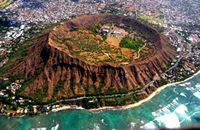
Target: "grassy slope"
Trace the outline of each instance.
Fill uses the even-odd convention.
[[[157,18],[153,16],[140,16],[141,19],[153,21],[160,23],[164,24],[162,23],[164,23],[164,19],[162,18],[157,17]]]
[[[12,3],[13,3],[14,0],[4,0],[4,1],[0,3],[0,8],[4,8]]]

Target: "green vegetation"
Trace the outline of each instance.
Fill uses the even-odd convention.
[[[5,80],[0,80],[0,90],[4,89],[8,84],[9,86],[9,82],[3,81]]]
[[[10,49],[14,50],[8,55],[9,59],[9,61],[2,67],[0,67],[0,75],[3,76],[9,72],[7,71],[12,69],[10,68],[13,68],[16,63],[16,62],[20,62],[23,58],[27,56],[27,53],[30,47],[34,45],[34,41],[38,38],[39,38],[47,34],[45,33],[42,35],[38,35],[39,32],[35,32],[36,28],[32,27],[31,29],[26,32],[27,33],[30,35],[34,36],[33,37],[23,42],[23,44],[19,44],[18,42],[20,41],[15,41],[16,44]],[[24,79],[24,82],[22,82],[22,87],[16,91],[16,95],[20,94],[35,78],[36,77],[29,77],[25,79],[24,78],[22,74],[16,75],[9,76],[9,80],[7,81],[0,80],[0,87],[1,89],[4,88],[11,83],[15,81],[15,80]],[[36,71],[36,73],[43,70],[45,68],[40,68],[40,69]],[[41,30],[41,32],[42,32],[47,29],[43,29],[45,30]],[[48,29],[51,26],[47,26]]]
[[[159,80],[158,83],[159,87],[160,87],[168,83],[165,79],[161,78],[160,82]]]
[[[128,32],[129,33],[131,33],[134,29],[129,25],[123,25],[121,26],[117,24],[115,26],[119,28],[121,28]]]
[[[75,82],[75,78],[72,78],[70,82],[70,89],[72,92],[75,97],[75,87],[76,83]],[[64,88],[64,83],[63,86]]]
[[[41,89],[38,89],[33,92],[35,93],[28,96],[29,97],[35,101],[35,102],[39,104],[43,102],[41,101],[46,97],[48,96],[47,92],[45,92]]]
[[[25,40],[24,44],[22,44],[18,46],[18,50],[11,53],[10,57],[9,55],[9,60],[4,66],[0,68],[0,72],[1,74],[5,74],[7,71],[8,70],[12,69],[10,68],[13,67],[14,63],[17,63],[15,62],[19,61],[27,55],[28,49],[30,47],[34,44],[34,40],[36,39],[30,39],[26,41]],[[17,48],[17,46],[14,46],[13,49],[14,51],[14,48]]]
[[[57,85],[57,86],[54,87],[53,95],[55,95],[62,89],[64,89],[64,81],[59,81]]]
[[[164,23],[164,16],[162,15],[157,16],[159,17],[151,16],[140,16],[141,19],[153,21],[160,23]]]
[[[16,95],[20,94],[32,81],[33,83],[33,78],[26,78],[22,84],[22,87],[16,91]],[[19,79],[19,78],[18,77],[18,79]]]
[[[13,3],[14,0],[4,0],[4,1],[0,3],[0,8],[4,8],[12,3]]]
[[[149,23],[148,20],[144,19],[143,19],[139,17],[137,20],[138,20],[144,24],[145,24],[155,29],[160,33],[164,32],[165,28],[163,27],[158,26],[160,25]]]
[[[138,51],[140,47],[142,47],[144,44],[145,43],[140,40],[132,39],[129,37],[125,37],[123,38],[122,39],[120,43],[120,47],[133,49]]]
[[[7,32],[9,27],[8,22],[6,17],[0,17],[0,33],[6,33]]]

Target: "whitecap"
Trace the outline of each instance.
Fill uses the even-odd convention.
[[[181,114],[183,116],[188,115],[185,113],[189,111],[188,110],[186,106],[182,104],[183,105],[178,106],[175,110],[175,112]]]
[[[156,115],[156,112],[152,112],[152,114],[155,118]]]
[[[188,85],[192,84],[189,82],[184,83],[187,85]]]
[[[186,87],[186,90],[190,90],[190,88],[188,87]]]
[[[190,82],[186,82],[186,83],[179,84],[179,86],[185,87],[186,85],[190,85],[191,83]]]
[[[191,117],[188,116],[186,119],[190,121],[191,121]]]
[[[162,108],[163,113],[170,113],[170,109],[169,111],[168,106]]]
[[[174,88],[173,91],[175,94],[179,94],[176,90],[176,88]]]
[[[47,130],[47,128],[43,127],[41,128],[35,128],[37,129],[33,128],[30,130]]]
[[[179,128],[180,127],[180,123],[178,118],[176,114],[174,113],[169,113],[171,114],[166,114],[162,116],[155,119],[155,120],[159,122],[159,124],[163,124],[162,123],[164,124],[166,128]]]
[[[172,101],[174,102],[172,103],[177,104],[178,98],[178,97]]]
[[[182,93],[180,95],[187,98],[186,94]]]
[[[156,129],[157,128],[155,124],[153,124],[155,123],[151,121],[149,122],[139,128],[143,129]]]
[[[105,119],[101,119],[102,124],[107,125],[104,120]]]
[[[200,99],[200,92],[195,92],[193,95]]]
[[[191,92],[196,91],[195,88],[191,87],[187,87],[186,90],[193,91]]]
[[[187,85],[185,84],[179,84],[179,86],[185,87]]]
[[[194,86],[200,89],[200,84],[198,83]]]
[[[152,111],[152,115],[156,118],[161,116],[167,113],[171,113],[171,112],[168,108],[168,106],[166,106],[164,107],[153,112]]]
[[[57,125],[51,128],[51,130],[58,130],[59,126],[59,124],[57,124]]]
[[[131,130],[135,128],[136,123],[132,122],[131,122],[130,126],[131,124]]]
[[[94,126],[93,130],[100,130],[99,124],[95,123]]]

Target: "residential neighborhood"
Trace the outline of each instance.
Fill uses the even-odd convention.
[[[0,10],[0,17],[7,17],[9,24],[9,28],[7,32],[0,34],[0,68],[9,62],[9,57],[12,53],[17,51],[24,42],[45,28],[48,24],[58,23],[64,20],[70,19],[80,15],[86,14],[109,13],[131,17],[133,17],[142,22],[146,22],[150,26],[156,25],[163,28],[162,34],[166,37],[177,52],[177,56],[169,64],[169,69],[160,76],[169,83],[180,81],[192,75],[200,69],[200,25],[199,27],[200,19],[199,15],[200,13],[200,9],[197,2],[190,0],[184,1],[178,0],[180,4],[173,2],[173,6],[168,0],[156,0],[152,1],[140,0],[88,0],[81,0],[74,2],[71,0],[47,0],[34,1],[16,0],[15,2],[4,9]],[[62,106],[59,103],[47,105],[38,105],[33,100],[23,97],[16,96],[16,94],[23,85],[24,81],[17,79],[15,81],[0,90],[0,98],[4,99],[6,103],[0,103],[0,113],[3,113],[7,115],[14,115],[33,114],[47,112],[54,110]],[[98,31],[105,33],[111,33],[112,36],[125,36],[124,30],[118,28],[110,29],[110,27],[104,26]],[[6,81],[11,77],[0,77],[2,79]],[[12,109],[16,111],[9,111]]]

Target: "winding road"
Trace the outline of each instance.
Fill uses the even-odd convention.
[[[150,82],[143,87],[143,88],[139,90],[133,91],[127,93],[121,94],[116,94],[106,95],[90,96],[86,96],[74,98],[68,99],[63,99],[50,104],[48,105],[53,105],[57,103],[60,103],[64,101],[75,101],[85,99],[90,99],[101,98],[105,98],[120,97],[125,96],[138,93],[145,91],[145,89],[149,87],[151,85],[156,81],[160,79],[160,76],[164,75],[165,74],[176,67],[177,67],[177,66],[183,57],[188,56],[194,54],[190,52],[191,53],[186,54],[188,55],[180,56],[180,57],[175,64],[163,73],[155,79]]]

